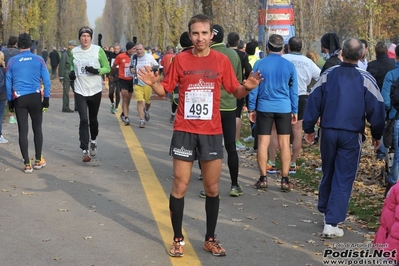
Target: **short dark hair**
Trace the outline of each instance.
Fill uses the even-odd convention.
[[[368,42],[364,39],[360,39],[361,43],[365,44],[365,48],[368,48]]]
[[[16,45],[18,41],[18,37],[14,36],[11,36],[8,41],[8,47],[10,48]]]
[[[188,32],[191,33],[191,25],[198,22],[208,22],[210,25],[210,30],[212,33],[213,27],[213,23],[212,19],[208,16],[203,14],[196,14],[198,15],[194,15],[190,20],[188,24]]]
[[[246,46],[245,52],[249,55],[254,55],[257,47],[256,42],[250,41],[252,42],[247,43]]]
[[[239,43],[240,39],[239,34],[236,32],[230,32],[227,37],[227,42],[230,46],[231,47],[237,47]]]
[[[388,49],[385,43],[381,41],[377,43],[375,47],[375,51],[376,55],[380,55],[389,53],[388,52]]]
[[[290,51],[297,52],[301,52],[302,46],[302,42],[300,38],[296,36],[290,38],[288,43],[289,45]]]
[[[352,61],[356,61],[360,59],[362,55],[364,49],[362,43],[359,39],[355,38],[350,38],[346,40],[345,40],[343,44],[342,52],[344,59],[347,59]]]

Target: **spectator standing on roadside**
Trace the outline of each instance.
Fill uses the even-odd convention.
[[[44,48],[41,55],[42,55],[43,58],[46,64],[47,64],[47,59],[48,61],[49,54],[46,47],[44,47]]]
[[[322,73],[329,68],[333,66],[338,65],[342,62],[339,58],[339,54],[341,50],[341,47],[339,41],[339,37],[334,33],[327,33],[322,36],[321,41],[321,50],[325,63],[323,67],[322,68],[321,73]]]
[[[76,101],[74,110],[71,110],[69,106],[69,92],[71,88],[73,92],[74,90],[74,81],[69,78],[69,74],[71,70],[72,54],[72,49],[79,45],[78,44],[75,40],[72,40],[68,42],[68,49],[63,53],[62,53],[60,62],[59,67],[59,79],[63,86],[62,111],[62,112],[69,113],[73,113],[75,109],[75,111],[77,111],[76,106]]]
[[[51,83],[47,67],[42,57],[34,54],[30,52],[31,42],[30,34],[24,33],[18,37],[18,46],[21,52],[10,59],[7,66],[6,81],[7,98],[10,111],[15,111],[17,118],[19,138],[19,144],[24,162],[24,173],[30,173],[35,169],[39,170],[46,165],[46,161],[42,155],[43,137],[42,128],[43,108],[49,108],[50,89]],[[33,168],[29,155],[28,129],[29,131],[28,116],[31,118],[34,138],[35,150],[35,158]],[[44,86],[43,92],[41,89],[41,82]],[[42,101],[42,92],[44,97]]]
[[[52,52],[51,51],[49,55],[50,59],[50,63],[52,70],[51,80],[52,78],[53,80],[56,76],[57,72],[57,68],[59,64],[60,60],[60,56],[58,52],[54,46]]]
[[[342,237],[345,233],[337,225],[346,219],[346,213],[361,154],[362,143],[365,139],[364,132],[366,119],[371,125],[372,144],[376,152],[381,143],[380,139],[385,125],[385,113],[383,99],[374,78],[367,72],[357,67],[357,63],[363,51],[363,44],[357,38],[351,38],[343,42],[342,56],[344,60],[339,66],[331,67],[322,74],[310,93],[304,114],[303,127],[305,134],[305,140],[310,144],[314,143],[315,131],[314,127],[319,118],[321,131],[320,141],[320,149],[322,161],[322,168],[323,176],[319,187],[318,202],[318,210],[325,215],[325,223],[322,235],[327,238]]]

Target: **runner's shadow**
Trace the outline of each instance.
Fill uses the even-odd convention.
[[[146,238],[163,245],[163,241],[159,239],[159,237],[151,233],[146,231],[127,220],[126,217],[131,217],[145,224],[153,224],[156,226],[155,220],[149,218],[110,199],[103,195],[102,193],[106,193],[110,191],[104,188],[78,181],[71,182],[70,180],[66,180],[60,179],[50,174],[40,174],[39,177],[45,180],[47,187],[43,189],[35,189],[25,188],[28,190],[38,192],[49,192],[61,190],[83,206],[89,210],[92,210],[95,205],[96,212],[118,223],[128,229]],[[157,230],[153,231],[157,233]]]

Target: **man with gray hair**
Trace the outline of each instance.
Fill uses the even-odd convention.
[[[374,78],[368,72],[356,67],[364,49],[362,43],[357,38],[352,38],[345,41],[342,48],[343,62],[326,70],[314,86],[309,96],[303,120],[303,128],[305,132],[305,139],[309,144],[313,144],[315,133],[314,126],[320,117],[320,147],[323,176],[319,187],[318,204],[318,210],[325,215],[325,223],[322,236],[328,238],[341,237],[345,234],[337,225],[345,220],[348,204],[359,163],[362,143],[365,139],[364,133],[365,127],[365,117],[371,125],[372,144],[376,151],[381,144],[380,140],[384,128],[385,116],[385,109],[382,96]]]
[[[259,86],[250,92],[248,108],[250,122],[256,123],[258,132],[258,149],[257,158],[260,174],[260,178],[254,185],[254,189],[266,189],[268,186],[266,175],[266,169],[268,160],[267,151],[269,146],[273,122],[277,130],[278,141],[281,151],[281,157],[282,167],[281,192],[287,192],[292,190],[292,185],[288,179],[291,156],[290,149],[290,143],[291,125],[296,123],[298,118],[298,91],[297,72],[293,63],[281,57],[284,41],[282,35],[272,34],[269,38],[267,45],[268,56],[256,62],[253,68],[253,72],[259,71],[264,79]]]

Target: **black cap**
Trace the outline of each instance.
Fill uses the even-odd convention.
[[[32,44],[30,35],[26,33],[23,33],[19,35],[18,40],[18,48],[22,49],[26,49],[31,47]]]
[[[193,45],[191,39],[190,40],[189,35],[187,31],[185,32],[183,32],[180,37],[180,43],[181,47],[185,48],[189,47]]]
[[[215,43],[219,43],[223,42],[224,36],[224,31],[222,27],[220,25],[216,24],[213,26],[213,30],[214,36],[212,39]]]
[[[133,46],[134,48],[136,44],[133,42],[127,42],[126,45],[126,51],[127,51],[133,48]]]

